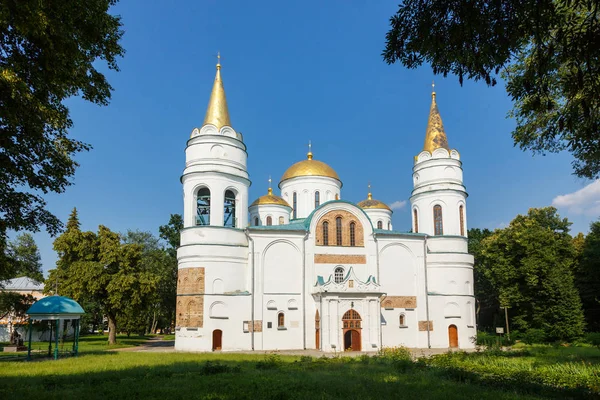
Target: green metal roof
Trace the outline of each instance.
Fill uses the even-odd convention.
[[[427,236],[426,234],[422,233],[404,232],[391,230],[378,229],[374,229],[374,232],[379,235],[379,234],[386,235],[395,235],[410,236],[423,237]]]
[[[250,226],[247,228],[251,231],[255,230],[266,231],[274,230],[277,231],[307,231],[303,223],[299,222],[300,223],[293,223],[281,225],[274,225],[266,226],[268,225],[254,226]]]
[[[70,298],[61,296],[49,296],[38,301],[29,308],[27,312],[28,315],[58,315],[65,314],[78,315],[85,314],[85,312],[81,306],[74,300]]]

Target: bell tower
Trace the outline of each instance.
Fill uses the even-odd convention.
[[[247,154],[242,135],[234,130],[231,123],[221,73],[220,55],[216,68],[216,75],[208,106],[202,127],[194,129],[187,144],[186,152],[186,165],[182,179],[184,190],[184,227],[203,226],[221,226],[231,228],[243,229],[247,226],[248,190],[250,183],[247,167]]]
[[[436,100],[436,92],[433,91],[431,104],[423,151],[415,157],[413,172],[413,190],[411,198],[412,231],[433,236],[451,235],[467,237],[466,214],[466,199],[468,195],[463,184],[463,171],[458,150],[450,149]]]

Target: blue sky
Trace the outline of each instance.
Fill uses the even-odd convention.
[[[358,202],[366,197],[368,181],[372,182],[374,198],[390,203],[408,201],[412,186],[411,171],[413,158],[422,148],[430,103],[431,83],[435,78],[438,103],[451,147],[461,152],[468,197],[468,221],[470,227],[500,228],[529,208],[558,204],[560,213],[574,222],[573,231],[585,231],[600,212],[597,207],[600,191],[598,184],[572,176],[569,154],[533,156],[514,147],[511,134],[515,122],[505,117],[512,106],[502,86],[488,88],[482,83],[467,82],[461,87],[455,77],[434,77],[427,65],[415,70],[385,64],[381,57],[390,16],[397,10],[395,1],[305,1],[301,2],[193,1],[129,1],[117,5],[111,12],[122,15],[125,33],[122,43],[127,52],[119,63],[121,71],[106,74],[115,90],[109,107],[99,107],[74,98],[68,102],[74,124],[72,136],[93,145],[93,150],[77,157],[81,164],[67,193],[48,196],[48,208],[64,221],[73,207],[78,207],[82,228],[95,231],[100,223],[120,233],[132,228],[155,232],[169,220],[169,214],[182,212],[182,190],[179,179],[184,166],[184,149],[193,127],[201,127],[214,77],[217,50],[222,53],[222,71],[233,127],[243,133],[248,150],[251,200],[265,193],[269,174],[276,183],[288,166],[306,157],[307,141],[312,140],[315,158],[330,164],[343,180],[342,199]],[[46,271],[54,267],[53,239],[44,232],[35,235]],[[395,230],[410,230],[410,216],[406,206],[395,210],[393,220]]]

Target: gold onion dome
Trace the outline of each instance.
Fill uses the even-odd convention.
[[[231,123],[228,110],[225,92],[220,72],[221,68],[220,59],[220,55],[218,55],[218,62],[215,69],[217,69],[213,87],[203,125],[210,124],[215,125],[219,130],[224,126],[231,126]]]
[[[432,100],[428,122],[423,150],[431,153],[438,148],[443,148],[449,151],[449,146],[441,117],[436,102],[436,92],[432,91]]]
[[[360,208],[365,209],[383,209],[387,210],[392,211],[390,207],[384,203],[378,200],[376,200],[372,198],[372,193],[370,192],[369,191],[367,199],[362,201],[357,204]]]
[[[282,198],[278,196],[273,194],[272,188],[268,188],[268,194],[260,197],[252,203],[250,207],[254,206],[263,205],[279,205],[289,207],[291,208],[287,202]]]
[[[325,163],[314,159],[311,150],[307,154],[307,159],[296,163],[287,169],[280,181],[280,186],[283,181],[297,177],[308,176],[317,176],[333,178],[341,182],[339,177],[335,170]]]

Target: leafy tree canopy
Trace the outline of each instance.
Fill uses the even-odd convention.
[[[119,42],[123,34],[120,16],[109,15],[108,10],[117,0],[55,1],[23,0],[8,0],[0,2],[0,236],[8,230],[28,230],[34,232],[44,225],[52,236],[61,230],[61,222],[47,210],[43,195],[49,192],[62,193],[70,183],[78,163],[72,158],[76,153],[87,150],[91,146],[68,137],[68,131],[72,124],[68,108],[63,104],[67,98],[80,95],[86,100],[101,105],[107,105],[112,88],[98,68],[102,60],[111,70],[118,70],[117,59],[125,53]]]
[[[590,226],[590,232],[585,238],[582,246],[580,247],[577,267],[575,271],[576,283],[580,293],[589,330],[596,332],[600,332],[600,221],[595,221]]]
[[[520,148],[538,153],[569,151],[574,157],[573,166],[576,176],[591,178],[600,176],[600,73],[600,21],[598,0],[509,0],[501,1],[479,0],[404,0],[391,20],[383,56],[387,63],[401,62],[407,68],[416,68],[425,62],[430,64],[435,74],[456,74],[462,85],[464,79],[484,80],[488,85],[495,85],[500,73],[506,82],[506,89],[515,104],[510,115],[516,119],[517,125],[513,133],[513,139]]]
[[[568,232],[570,224],[568,220],[561,219],[553,207],[530,209],[527,215],[518,215],[507,228],[497,230],[490,236],[482,241],[481,258],[482,272],[493,289],[497,292],[500,306],[510,306],[511,323],[521,332],[531,329],[543,329],[550,340],[569,340],[581,336],[584,326],[584,322],[581,301],[573,279],[572,269],[575,259],[575,250],[572,239]]]

